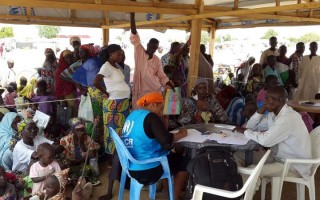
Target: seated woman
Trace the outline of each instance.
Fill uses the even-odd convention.
[[[48,143],[52,145],[53,145],[54,148],[56,153],[61,153],[63,149],[60,145],[53,144],[53,141],[51,141],[42,136],[38,135],[38,130],[39,130],[35,122],[31,120],[25,120],[21,121],[18,126],[18,130],[21,135],[21,140],[17,142],[15,146],[12,154],[13,160],[13,164],[12,171],[15,171],[23,173],[28,171],[29,165],[30,164],[31,166],[34,162],[38,160],[38,156],[36,150],[40,144],[44,143]]]
[[[182,109],[181,114],[179,118],[179,123],[185,125],[189,124],[204,123],[204,121],[200,114],[203,112],[205,112],[211,115],[209,122],[213,122],[228,123],[228,117],[226,112],[221,106],[217,100],[214,95],[208,94],[208,83],[206,79],[202,78],[198,78],[195,85],[194,90],[196,94],[195,96],[184,99],[182,103]]]
[[[7,112],[4,116],[1,122],[0,123],[0,163],[4,168],[7,171],[12,169],[12,152],[13,148],[16,143],[16,141],[21,139],[16,134],[18,130],[17,124],[21,121],[21,117],[16,113],[12,112]]]
[[[71,129],[68,135],[64,137],[60,140],[60,144],[65,148],[64,153],[69,164],[70,170],[70,178],[77,180],[81,175],[86,156],[87,151],[89,147],[89,155],[88,159],[97,157],[97,152],[100,147],[100,145],[92,140],[85,132],[85,125],[84,121],[79,118],[71,118],[69,124]],[[97,175],[94,169],[90,165],[86,165],[86,170],[85,168],[84,176],[89,179],[92,184],[99,184],[99,181],[97,181]]]
[[[163,124],[161,119],[164,103],[163,105],[164,100],[161,93],[154,92],[146,94],[137,101],[137,105],[143,109],[133,111],[128,117],[125,123],[122,133],[122,141],[135,141],[131,143],[124,142],[131,154],[135,159],[140,160],[155,158],[160,156],[167,155],[171,173],[174,174],[174,199],[178,199],[179,194],[183,188],[188,173],[185,170],[187,163],[183,156],[176,153],[168,153],[175,142],[187,135],[187,129],[180,129],[178,133],[174,134],[168,132]],[[130,175],[143,185],[149,185],[158,181],[164,172],[160,162],[150,164],[140,165],[131,164],[129,170]]]

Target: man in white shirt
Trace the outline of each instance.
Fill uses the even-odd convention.
[[[312,159],[311,148],[311,140],[307,129],[299,113],[293,110],[290,106],[286,105],[287,93],[283,87],[278,86],[269,89],[267,92],[264,106],[253,115],[248,122],[246,128],[236,127],[234,131],[242,132],[249,138],[257,142],[263,146],[268,147],[272,150],[272,155],[273,157],[271,162],[264,165],[260,175],[262,177],[277,177],[281,175],[285,160],[290,158],[305,159]],[[293,164],[290,169],[289,175],[300,176],[305,177],[310,175],[310,165]],[[265,118],[263,114],[267,109],[269,112]]]
[[[262,52],[260,59],[260,62],[259,62],[264,69],[267,65],[267,57],[271,55],[278,56],[279,56],[279,52],[277,48],[276,49],[277,43],[277,38],[275,37],[271,37],[269,40],[270,48],[269,48]]]

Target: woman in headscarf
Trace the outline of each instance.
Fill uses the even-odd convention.
[[[89,147],[89,155],[88,159],[97,157],[97,152],[100,147],[100,145],[92,140],[85,132],[85,125],[84,121],[79,118],[73,118],[69,120],[70,129],[71,129],[68,135],[64,137],[60,140],[60,144],[64,147],[64,154],[70,166],[70,178],[77,180],[81,176],[83,167],[85,162],[86,154]],[[97,179],[97,175],[95,174],[94,170],[90,165],[86,165],[84,176],[88,177],[93,184],[98,183]]]
[[[60,76],[61,73],[70,66],[73,62],[73,57],[72,52],[68,50],[64,50],[61,54],[59,60],[58,67],[55,74],[55,92],[54,94],[57,99],[73,99],[77,96],[75,96],[76,88],[74,84],[70,82],[63,80]],[[73,114],[75,116],[77,112],[75,100],[69,100],[65,102],[68,104],[67,105],[72,108]]]
[[[111,44],[105,49],[106,55],[106,60],[102,60],[103,64],[104,63],[95,79],[94,84],[104,95],[103,106],[103,119],[105,126],[105,146],[107,154],[113,154],[115,147],[110,135],[108,128],[112,127],[119,135],[123,127],[124,122],[129,113],[129,104],[130,90],[129,86],[125,83],[125,78],[122,72],[115,63],[121,62],[122,56],[122,51],[120,46],[115,44]],[[106,88],[103,87],[102,82],[103,80]]]
[[[201,123],[205,122],[203,118],[203,112],[210,117],[209,123],[210,122],[228,123],[228,117],[225,111],[215,97],[215,96],[208,93],[208,81],[203,78],[198,78],[194,88],[195,96],[184,99],[182,103],[182,107],[181,114],[179,118],[179,123],[183,125]]]
[[[12,151],[17,139],[18,139],[17,135],[18,129],[17,125],[21,120],[20,116],[16,113],[12,112],[7,112],[4,116],[1,122],[0,123],[0,163],[5,169],[6,170],[11,170],[12,168]]]
[[[54,51],[50,48],[46,48],[45,50],[45,54],[46,58],[41,69],[41,78],[47,82],[47,92],[53,94],[54,92],[54,77],[57,67],[57,60]]]

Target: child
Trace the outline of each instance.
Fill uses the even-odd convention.
[[[282,79],[281,79],[279,70],[276,67],[276,57],[272,55],[271,55],[267,57],[267,61],[268,67],[267,67],[263,70],[263,74],[265,78],[270,75],[273,75],[277,77],[279,83],[282,87],[283,85]]]
[[[252,94],[256,96],[257,96],[258,91],[262,88],[263,79],[263,75],[262,68],[260,64],[256,63],[257,64],[254,64],[251,70],[250,75],[248,78],[247,85],[246,83],[245,90],[246,94]]]
[[[66,185],[68,181],[68,175],[69,169],[66,169],[64,170],[49,176],[48,177],[45,181],[46,189],[45,191],[41,191],[31,198],[29,199],[32,200],[44,199],[49,200],[64,200],[66,197],[65,193],[66,187]]]
[[[16,190],[14,186],[8,182],[7,176],[5,170],[1,165],[0,168],[0,199],[7,200],[12,200],[16,199]]]
[[[55,104],[50,102],[46,103],[42,103],[44,102],[51,101],[55,100],[55,98],[47,92],[47,83],[46,81],[41,79],[37,83],[37,94],[32,99],[33,102],[37,102],[39,104],[38,109],[40,111],[50,116],[56,112],[54,112]]]
[[[14,89],[13,87],[14,86],[8,85],[7,89],[8,93],[4,96],[4,100],[3,98],[5,104],[9,109],[13,109],[15,108],[15,104],[14,99],[17,98],[17,94]]]
[[[268,75],[265,79],[265,83],[263,89],[260,90],[257,96],[256,102],[257,102],[259,110],[263,105],[265,100],[265,96],[267,92],[268,89],[272,87],[278,86],[279,85],[278,78],[274,75]]]
[[[54,148],[48,143],[43,143],[38,146],[37,150],[37,154],[39,158],[39,161],[33,164],[30,169],[30,173],[29,175],[31,179],[33,182],[32,195],[36,194],[38,192],[43,190],[44,188],[45,180],[52,174],[58,172],[62,171],[61,170],[57,162],[55,160],[54,162],[55,153]]]

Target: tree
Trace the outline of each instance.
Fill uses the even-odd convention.
[[[0,38],[14,37],[12,36],[14,36],[13,32],[13,28],[11,27],[2,27],[0,30]]]
[[[210,39],[210,36],[208,32],[206,31],[201,31],[201,44],[205,44],[205,45],[209,43]]]
[[[316,42],[320,41],[320,35],[316,33],[310,32],[312,33],[307,33],[300,37],[299,40],[300,41],[306,43],[307,43],[315,41]]]
[[[40,37],[43,37],[48,39],[55,38],[56,38],[56,37],[60,31],[60,28],[59,27],[51,26],[38,26],[38,33]]]
[[[263,39],[269,39],[270,37],[274,37],[278,36],[278,34],[275,30],[271,29],[269,29],[269,30],[265,32],[265,34],[260,38]]]

